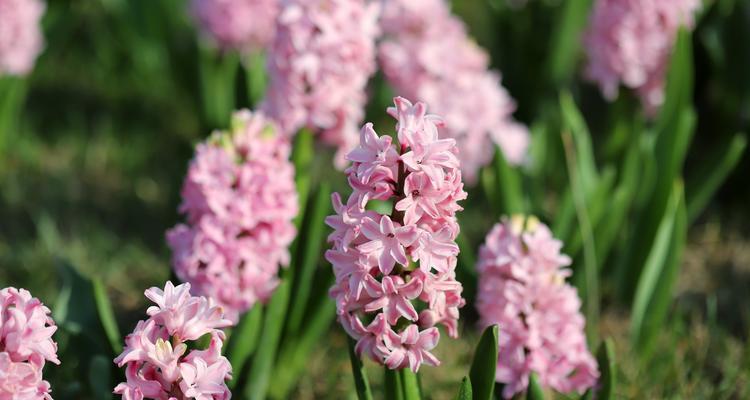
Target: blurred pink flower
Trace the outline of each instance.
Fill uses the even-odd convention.
[[[393,369],[408,368],[417,371],[422,364],[438,365],[439,361],[431,352],[440,340],[436,324],[447,326],[450,337],[457,337],[458,308],[464,305],[461,284],[454,279],[458,246],[454,243],[459,231],[455,213],[462,209],[456,202],[465,199],[454,139],[440,139],[438,133],[439,118],[426,114],[426,106],[420,102],[414,105],[402,98],[395,98],[395,106],[387,111],[397,119],[396,133],[400,143],[394,144],[389,136],[379,136],[368,122],[362,129],[359,146],[349,153],[348,158],[352,163],[346,172],[353,191],[345,205],[338,194],[331,196],[336,214],[326,218],[326,223],[334,229],[328,239],[333,248],[325,253],[326,258],[333,266],[336,282],[329,294],[336,299],[339,320],[343,327],[357,342],[355,351]],[[397,204],[390,216],[366,209],[371,199],[385,200]],[[371,321],[366,327],[361,320]]]
[[[284,0],[278,21],[277,32],[268,56],[269,86],[262,108],[267,114],[277,120],[286,134],[293,135],[301,128],[308,128],[319,134],[324,142],[338,148],[336,164],[343,169],[346,161],[343,156],[357,145],[357,128],[364,115],[367,81],[375,71],[375,40],[378,33],[377,19],[379,15],[379,4],[363,0]]]
[[[42,50],[44,41],[41,29],[40,22],[45,10],[45,3],[40,0],[0,0],[0,75],[27,75],[32,69],[37,57]]]
[[[399,94],[426,102],[444,118],[446,127],[443,132],[448,137],[455,139],[460,151],[458,155],[464,175],[469,182],[475,182],[478,169],[490,162],[494,153],[493,143],[499,145],[506,159],[513,164],[520,164],[525,158],[530,136],[526,128],[511,119],[515,105],[505,89],[501,86],[499,74],[488,70],[489,61],[485,52],[471,41],[462,22],[450,13],[447,3],[442,0],[386,0],[381,25],[385,38],[379,48],[379,59],[386,77]]]
[[[234,116],[231,132],[216,132],[208,141],[197,146],[196,154],[190,165],[182,191],[183,200],[179,210],[187,216],[187,224],[180,224],[167,232],[167,240],[173,252],[173,264],[176,274],[182,281],[190,282],[196,293],[210,297],[224,307],[228,317],[236,322],[241,314],[258,302],[268,299],[278,283],[277,270],[289,262],[288,247],[297,233],[291,220],[298,214],[298,203],[294,177],[294,168],[289,159],[291,147],[287,138],[279,134],[276,126],[261,114],[239,111]]]
[[[529,376],[532,372],[537,374],[542,385],[564,393],[575,391],[581,393],[596,384],[599,374],[597,364],[587,348],[584,329],[585,321],[579,310],[581,305],[575,289],[564,282],[570,271],[564,268],[570,264],[570,259],[559,252],[563,244],[554,238],[547,227],[534,218],[518,216],[495,225],[480,250],[477,268],[479,279],[477,306],[482,326],[499,325],[499,354],[496,381],[506,384],[502,396],[509,399],[527,388]]]
[[[702,3],[698,0],[596,0],[584,40],[588,55],[588,63],[585,73],[588,78],[597,83],[607,100],[612,100],[617,97],[620,84],[637,91],[647,113],[653,115],[664,101],[664,80],[670,57],[679,26],[693,28],[693,15]]]
[[[57,345],[51,338],[57,328],[50,315],[50,310],[26,290],[10,287],[0,290],[0,400],[51,399],[49,384],[43,380],[42,371],[46,361],[60,365],[57,355]]]
[[[205,34],[211,38],[218,46],[224,49],[232,49],[247,52],[265,49],[270,43],[275,32],[276,20],[279,10],[279,0],[193,0],[191,4],[191,12]]]
[[[146,296],[158,305],[148,308],[149,319],[138,323],[134,331],[126,337],[124,351],[113,361],[120,367],[126,366],[126,381],[117,385],[113,391],[127,400],[157,399],[184,400],[190,399],[213,400],[227,400],[231,398],[231,393],[224,382],[231,378],[231,364],[221,353],[225,334],[219,329],[232,325],[231,321],[224,318],[221,307],[213,305],[209,298],[190,296],[190,283],[174,286],[169,280],[163,290],[155,287],[149,289],[145,292]],[[197,349],[195,341],[208,334],[211,339],[207,349]]]

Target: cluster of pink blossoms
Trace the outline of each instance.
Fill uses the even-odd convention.
[[[221,307],[214,305],[211,299],[190,296],[190,284],[174,285],[167,281],[164,290],[154,287],[145,291],[145,296],[157,305],[147,308],[148,320],[139,321],[134,331],[126,337],[124,350],[114,361],[120,367],[126,366],[126,381],[116,386],[113,392],[128,400],[156,399],[161,400],[229,400],[232,396],[224,381],[231,379],[231,364],[221,353],[225,335],[220,329],[229,326],[233,323],[224,318]],[[210,335],[210,343],[206,349],[196,349],[192,344],[205,335]]]
[[[345,171],[353,191],[345,205],[338,194],[334,194],[333,201],[336,214],[327,218],[325,222],[335,230],[328,238],[334,247],[326,252],[326,258],[333,266],[336,282],[330,293],[336,300],[339,320],[347,332],[357,341],[356,350],[359,355],[366,355],[392,369],[409,367],[416,372],[422,363],[435,366],[440,362],[430,351],[437,345],[439,338],[438,324],[445,325],[451,338],[457,336],[458,309],[464,305],[461,285],[455,278],[456,259],[459,249],[454,241],[460,230],[454,213],[462,209],[457,202],[465,198],[454,139],[438,139],[438,128],[442,122],[435,116],[425,114],[426,108],[423,103],[412,104],[403,98],[395,98],[395,107],[388,110],[397,120],[398,144],[392,144],[391,136],[379,136],[369,122],[361,129],[359,146],[346,156],[353,164]],[[389,217],[366,208],[370,200],[393,201],[393,211]]]
[[[167,240],[173,251],[173,264],[176,274],[182,281],[191,283],[196,293],[211,297],[225,308],[229,319],[237,322],[239,314],[250,308],[258,301],[266,300],[278,284],[278,268],[289,263],[288,247],[297,234],[292,221],[298,212],[298,201],[294,179],[294,168],[289,159],[291,148],[288,138],[279,134],[275,125],[261,114],[243,110],[234,114],[231,132],[215,132],[207,142],[198,145],[183,187],[180,211],[186,214],[188,223],[178,225],[167,232]]]
[[[653,115],[664,101],[664,82],[671,52],[679,26],[691,27],[693,23],[693,15],[700,5],[700,0],[597,0],[590,21],[590,25],[584,39],[589,59],[586,74],[588,78],[598,83],[605,97],[610,100],[616,98],[620,84],[635,90],[638,94],[647,112]]]
[[[40,21],[44,13],[45,5],[41,0],[0,0],[0,75],[24,75],[30,72],[34,65],[36,59],[43,47],[43,38],[41,30]]]
[[[489,163],[494,155],[494,143],[499,145],[506,159],[513,164],[519,164],[524,160],[529,142],[529,135],[526,127],[514,121],[512,116],[515,106],[507,91],[500,85],[500,75],[488,69],[489,60],[486,53],[468,38],[464,24],[459,19],[451,14],[445,0],[387,0],[385,4],[381,24],[385,39],[379,47],[379,58],[386,77],[399,94],[426,102],[437,113],[444,117],[446,124],[446,135],[455,139],[460,150],[460,159],[463,172],[469,182],[475,182],[478,168]]]
[[[51,399],[49,383],[43,380],[42,371],[46,361],[60,364],[56,354],[58,345],[51,338],[57,328],[49,315],[51,311],[26,290],[11,287],[0,290],[0,399],[25,400]]]
[[[579,310],[581,304],[575,289],[564,282],[571,271],[563,268],[570,264],[570,258],[560,253],[562,243],[554,238],[548,228],[532,217],[517,216],[496,225],[488,235],[485,244],[481,247],[477,269],[480,274],[477,307],[483,326],[499,325],[499,352],[496,381],[506,384],[502,394],[506,399],[526,389],[530,373],[536,373],[542,385],[564,393],[585,391],[596,383],[599,375],[597,364],[587,348],[584,330],[585,320]]]
[[[279,0],[192,0],[191,11],[204,33],[212,39],[221,49],[234,49],[243,52],[248,52],[265,49],[273,38],[275,32],[276,20],[279,10]]]
[[[343,168],[345,164],[344,155],[357,144],[357,129],[363,118],[367,81],[376,69],[375,56],[375,40],[378,34],[379,5],[365,0],[285,0],[278,21],[277,32],[269,53],[268,66],[270,82],[263,106],[265,112],[279,122],[286,133],[292,135],[301,128],[306,127],[320,133],[323,141],[338,148],[337,165]]]

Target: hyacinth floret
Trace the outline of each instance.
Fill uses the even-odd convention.
[[[366,86],[369,78],[376,70],[376,60],[375,41],[379,33],[377,22],[380,8],[379,4],[365,0],[287,0],[282,3],[275,38],[271,46],[268,59],[269,85],[262,109],[279,123],[287,134],[292,135],[302,128],[307,128],[320,135],[322,141],[337,148],[336,165],[342,169],[346,166],[345,154],[357,145],[358,127],[363,118],[366,101]]]
[[[182,189],[182,203],[179,210],[187,216],[187,223],[178,225],[167,232],[167,240],[173,252],[173,267],[181,281],[190,282],[195,293],[211,297],[224,308],[229,319],[237,321],[240,315],[258,302],[268,299],[278,283],[278,270],[289,263],[288,247],[297,233],[292,221],[298,212],[298,199],[294,179],[294,168],[289,158],[292,149],[287,137],[279,134],[276,125],[261,114],[243,110],[234,114],[231,132],[216,132],[204,143],[198,145]]]
[[[529,135],[526,127],[512,120],[515,104],[500,82],[500,75],[488,69],[489,59],[486,53],[469,38],[464,25],[459,18],[451,14],[448,4],[443,0],[390,0],[385,2],[381,23],[384,39],[379,46],[378,56],[386,78],[398,94],[423,101],[443,117],[446,123],[445,135],[455,139],[460,150],[459,158],[465,178],[471,183],[475,182],[479,168],[487,164],[493,159],[495,144],[499,146],[508,162],[515,165],[522,163],[526,157]]]
[[[246,53],[265,49],[270,43],[274,36],[277,16],[279,12],[279,0],[193,0],[191,4],[191,12],[204,34],[208,37],[219,47],[226,50],[230,49]]]
[[[664,101],[664,87],[665,77],[678,30],[682,26],[689,29],[694,25],[694,14],[701,4],[700,0],[596,0],[584,40],[588,55],[588,63],[585,73],[588,78],[598,84],[605,98],[611,101],[617,97],[620,85],[634,90],[640,98],[646,112],[653,116]]]
[[[57,344],[51,339],[57,328],[50,315],[50,310],[38,299],[32,296],[27,290],[9,287],[0,290],[0,399],[21,400],[51,399],[49,383],[43,379],[42,373],[46,361],[59,365],[60,361],[57,357]]]
[[[563,393],[575,392],[582,393],[596,384],[599,376],[597,364],[587,347],[585,333],[585,320],[580,311],[581,302],[575,289],[564,281],[570,274],[570,258],[560,252],[563,243],[553,237],[548,227],[532,217],[515,216],[495,225],[480,250],[477,268],[479,275],[477,306],[482,326],[499,325],[499,351],[496,380],[504,384],[503,397],[510,398],[526,389],[531,372],[536,374],[541,385]]]
[[[120,367],[125,367],[126,382],[117,385],[113,391],[126,400],[156,399],[161,400],[185,400],[189,399],[212,400],[230,400],[231,394],[225,383],[231,378],[231,364],[221,353],[225,336],[221,328],[232,325],[232,321],[225,318],[221,306],[216,306],[210,298],[190,296],[190,283],[175,286],[169,280],[163,289],[153,287],[145,291],[145,296],[156,304],[147,309],[148,320],[139,321],[134,331],[126,337],[124,351],[113,361]],[[206,349],[199,349],[197,341],[205,336],[211,338]]]
[[[43,50],[44,41],[41,29],[41,19],[44,14],[46,6],[42,0],[0,0],[0,75],[26,75],[31,71],[39,54]]]
[[[361,129],[359,146],[346,155],[352,163],[346,172],[352,192],[345,204],[337,192],[332,196],[335,214],[326,218],[326,223],[334,229],[328,239],[333,248],[326,252],[326,258],[332,265],[337,281],[329,293],[336,300],[338,319],[348,334],[356,340],[356,352],[392,369],[409,368],[416,372],[423,364],[437,366],[440,362],[431,352],[437,345],[440,336],[437,326],[443,325],[451,337],[457,337],[458,309],[466,303],[461,296],[462,286],[455,278],[456,259],[459,249],[455,242],[459,229],[455,213],[463,209],[456,202],[465,199],[455,139],[440,139],[438,131],[443,122],[437,117],[426,113],[426,106],[422,103],[413,104],[400,96],[388,111],[397,121],[396,144],[390,136],[379,136],[370,122]],[[367,207],[374,201],[389,202],[393,205],[390,215],[381,214]]]

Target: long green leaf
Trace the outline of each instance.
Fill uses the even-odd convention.
[[[670,125],[673,125],[677,115],[681,113],[684,109],[689,108],[692,102],[693,84],[693,60],[691,34],[688,30],[683,27],[679,31],[673,48],[668,71],[666,75],[667,79],[665,87],[665,100],[659,111],[658,117],[656,123],[656,128],[657,132],[664,132],[670,130]]]
[[[631,325],[631,333],[636,348],[646,355],[650,349],[654,336],[666,317],[666,312],[672,297],[672,289],[677,274],[686,237],[687,223],[687,215],[684,200],[684,194],[682,182],[678,181],[673,184],[672,191],[667,210],[659,226],[653,245],[646,262],[636,290],[633,306]]]
[[[587,20],[592,1],[590,0],[568,0],[563,3],[563,10],[559,18],[556,19],[557,24],[549,41],[550,47],[549,51],[550,57],[548,67],[550,72],[548,72],[551,83],[557,85],[571,78],[575,70],[576,62],[581,52],[581,36]]]
[[[596,397],[597,400],[609,400],[613,396],[616,383],[616,363],[615,358],[614,345],[611,339],[606,339],[600,346],[597,352],[597,360],[600,370],[599,389],[597,390]]]
[[[289,299],[291,289],[290,284],[288,279],[284,279],[284,273],[282,273],[282,279],[267,307],[263,327],[263,331],[258,345],[258,349],[253,360],[247,385],[244,392],[244,397],[250,400],[256,400],[264,399],[268,390],[274,363],[279,345],[285,317],[285,313]]]
[[[472,400],[473,398],[471,381],[469,377],[465,376],[462,380],[457,394],[454,400]]]
[[[403,386],[400,373],[398,371],[392,370],[387,367],[383,367],[384,371],[384,386],[385,398],[391,400],[405,400],[403,396]]]
[[[314,156],[314,146],[313,133],[307,129],[303,129],[298,132],[295,138],[292,155],[292,160],[295,167],[295,180],[298,194],[299,212],[295,220],[295,226],[300,230],[305,213],[309,195],[311,182],[309,168]]]
[[[331,205],[330,196],[330,189],[328,183],[323,183],[319,188],[312,207],[310,216],[307,220],[306,229],[300,233],[299,239],[302,243],[302,257],[295,260],[295,264],[300,268],[294,273],[294,291],[295,295],[290,307],[287,331],[290,335],[298,332],[306,315],[309,296],[313,282],[313,276],[320,257],[321,249],[325,239],[325,233],[326,227],[324,222],[325,218],[330,212]]]
[[[689,179],[686,183],[686,193],[687,209],[689,222],[694,221],[705,207],[721,184],[735,167],[741,158],[747,145],[747,139],[744,134],[738,133],[725,145],[720,147],[707,161],[702,164],[706,167],[693,179]]]
[[[572,136],[576,155],[576,165],[580,175],[581,185],[586,194],[590,192],[595,184],[598,176],[594,155],[593,146],[591,142],[591,136],[582,114],[576,105],[572,95],[569,92],[565,91],[560,94],[560,100],[559,98],[561,112],[563,119],[563,124],[564,130],[569,132]]]
[[[529,377],[529,381],[526,396],[526,400],[544,400],[545,396],[544,391],[538,381],[538,379],[535,373],[532,373]]]
[[[420,400],[421,398],[419,385],[417,375],[408,368],[404,368],[399,371],[400,376],[401,374],[401,379],[403,391],[404,397],[403,395],[404,400]]]
[[[372,400],[373,398],[367,376],[362,362],[355,352],[354,350],[355,342],[351,337],[348,337],[348,344],[350,360],[357,394],[359,400]]]
[[[495,156],[496,189],[501,203],[500,214],[508,215],[518,213],[523,213],[525,210],[521,178],[519,170],[509,165],[506,160],[501,149],[497,148]]]
[[[113,354],[119,354],[122,350],[122,339],[114,314],[113,310],[104,286],[100,280],[95,278],[92,281],[93,294],[99,319],[112,349]]]
[[[112,379],[111,372],[113,364],[110,358],[102,355],[96,355],[89,360],[88,376],[89,384],[94,398],[104,400],[112,398]]]
[[[233,372],[233,379],[230,383],[231,388],[234,388],[240,380],[242,372],[258,343],[262,327],[263,308],[261,304],[256,304],[253,308],[243,315],[240,320],[238,325],[233,330],[227,345],[227,356],[232,366]]]
[[[498,358],[498,325],[493,325],[485,329],[476,348],[469,375],[471,380],[474,400],[492,400],[495,381]]]

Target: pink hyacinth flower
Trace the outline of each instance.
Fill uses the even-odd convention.
[[[693,15],[702,3],[698,0],[596,0],[584,41],[588,55],[588,64],[585,72],[587,77],[599,85],[604,96],[609,100],[616,99],[620,85],[635,90],[639,96],[647,113],[653,116],[664,101],[664,85],[667,68],[678,29],[682,26],[692,28],[694,22]]]
[[[294,168],[289,159],[291,146],[287,138],[280,134],[276,125],[261,114],[245,110],[235,113],[231,132],[217,132],[206,142],[198,145],[183,186],[181,210],[186,216],[187,224],[180,224],[167,232],[167,240],[173,252],[173,267],[178,277],[185,282],[190,282],[195,293],[208,296],[224,308],[228,318],[236,322],[241,314],[258,302],[267,300],[277,286],[279,266],[287,266],[289,259],[288,247],[297,233],[292,221],[298,212],[298,202],[294,177]],[[158,303],[157,298],[148,296]]]
[[[44,41],[40,23],[45,10],[45,3],[40,0],[0,0],[0,75],[26,75],[31,71],[39,54],[43,48]]]
[[[43,380],[42,371],[47,361],[60,365],[56,354],[58,345],[51,339],[57,328],[50,316],[50,311],[39,299],[32,297],[28,290],[9,287],[0,290],[0,399],[21,400],[51,399],[49,382]]]
[[[597,364],[587,347],[584,329],[585,320],[580,311],[581,303],[574,288],[564,282],[569,273],[564,267],[570,264],[570,259],[559,252],[563,244],[554,238],[548,228],[533,217],[526,218],[518,216],[495,225],[481,248],[477,268],[479,275],[477,306],[482,326],[499,325],[497,381],[504,384],[503,397],[508,398],[526,390],[530,373],[536,373],[541,385],[563,393],[574,392],[582,393],[596,384],[599,374]]]
[[[392,369],[409,368],[417,372],[422,364],[439,365],[439,361],[431,352],[437,345],[439,338],[438,324],[445,326],[450,336],[457,337],[458,308],[464,305],[461,284],[454,279],[458,246],[454,243],[459,231],[455,213],[462,209],[457,202],[466,198],[454,139],[440,139],[439,133],[440,119],[426,113],[426,106],[421,103],[414,104],[402,98],[395,98],[395,106],[387,111],[397,120],[396,133],[399,143],[392,143],[391,137],[378,135],[369,123],[362,127],[359,146],[352,150],[347,157],[352,163],[345,173],[353,190],[345,205],[338,194],[331,196],[336,214],[326,218],[326,223],[335,230],[327,238],[333,247],[324,254],[333,267],[336,283],[329,294],[336,299],[339,322],[357,342],[355,349],[358,355],[368,357]],[[389,201],[395,204],[391,215],[381,215],[366,208],[373,199]],[[362,320],[370,321],[366,327]]]
[[[322,141],[337,148],[336,165],[342,169],[346,162],[344,155],[357,145],[357,127],[363,118],[366,99],[365,89],[369,78],[375,71],[375,40],[379,32],[377,22],[380,7],[377,3],[364,0],[288,0],[283,2],[278,21],[276,36],[269,50],[268,67],[270,78],[268,90],[262,108],[266,113],[279,122],[285,133],[292,135],[302,128],[308,128],[319,135]]]
[[[379,60],[386,77],[397,93],[430,104],[433,110],[441,115],[445,122],[444,137],[454,139],[460,151],[458,155],[464,175],[469,182],[475,183],[478,169],[492,161],[495,145],[499,146],[507,161],[515,165],[522,163],[526,157],[529,140],[527,128],[511,119],[516,106],[507,91],[501,86],[499,74],[488,70],[489,60],[485,52],[471,41],[461,20],[450,13],[448,2],[441,0],[387,0],[384,5],[381,27],[385,38],[379,46]]]
[[[113,361],[120,367],[126,367],[126,380],[115,387],[114,392],[126,400],[158,399],[183,400],[191,399],[212,400],[228,400],[232,395],[225,383],[231,378],[231,364],[221,353],[225,334],[219,329],[232,325],[231,321],[224,318],[221,307],[213,305],[209,298],[190,296],[190,283],[175,286],[168,281],[163,289],[153,287],[144,292],[156,305],[148,308],[149,320],[139,321],[133,333],[126,337],[123,352]],[[195,341],[208,334],[211,339],[207,349],[197,349]]]
[[[279,0],[193,0],[191,4],[191,12],[205,34],[223,49],[232,49],[244,52],[250,52],[264,49],[270,44],[275,32],[276,20],[279,10]]]

